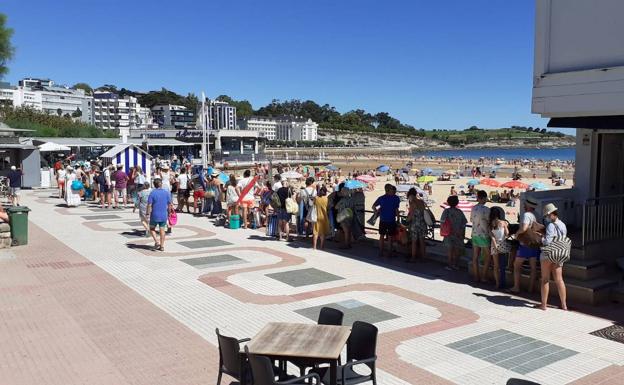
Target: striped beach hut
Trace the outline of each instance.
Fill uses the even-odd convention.
[[[104,166],[112,164],[122,164],[126,173],[128,173],[131,167],[140,166],[149,180],[151,176],[152,160],[152,156],[139,147],[133,144],[118,144],[101,155],[100,157]]]

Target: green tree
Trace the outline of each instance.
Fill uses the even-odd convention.
[[[0,14],[0,79],[8,72],[8,68],[7,63],[13,58],[15,50],[14,46],[11,43],[11,38],[13,34],[13,29],[6,26],[6,22],[7,18],[5,14]]]
[[[71,116],[75,118],[78,118],[82,116],[82,111],[77,107],[76,111],[73,112]]]
[[[62,116],[62,109],[60,108],[58,108],[57,111],[56,111],[59,117]]]
[[[81,89],[84,90],[86,95],[92,95],[93,91],[92,87],[88,84],[83,82],[79,82],[79,83],[74,84],[71,88],[75,90]]]

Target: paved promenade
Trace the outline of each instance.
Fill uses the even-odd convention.
[[[611,327],[615,320],[624,320],[622,305],[611,305],[597,310],[603,317],[575,311],[566,312],[553,308],[544,312],[532,308],[533,302],[465,284],[464,273],[448,272],[433,263],[406,265],[393,261],[387,265],[373,257],[377,251],[366,246],[353,249],[352,255],[312,250],[302,242],[285,243],[269,240],[256,230],[230,230],[214,227],[208,219],[182,215],[163,252],[151,251],[152,241],[132,231],[141,227],[133,210],[103,210],[90,206],[68,209],[47,190],[25,192],[22,203],[30,207],[30,244],[0,253],[0,385],[45,384],[215,384],[218,359],[214,329],[238,338],[253,337],[268,321],[314,322],[320,306],[330,304],[344,311],[347,323],[357,319],[375,323],[380,331],[378,346],[379,385],[428,384],[504,384],[509,377],[524,378],[544,384],[624,385],[624,344],[591,333]]]

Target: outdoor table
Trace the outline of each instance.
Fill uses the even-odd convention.
[[[330,363],[330,385],[337,385],[337,361],[350,335],[351,328],[347,326],[340,326],[309,324],[274,322],[266,325],[251,341],[248,345],[249,352],[253,354],[267,356],[278,359],[303,358],[318,363]]]

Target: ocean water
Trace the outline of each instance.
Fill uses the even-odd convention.
[[[518,159],[543,160],[553,160],[557,159],[563,161],[575,160],[575,147],[569,147],[567,148],[558,148],[554,149],[550,148],[546,149],[526,148],[498,149],[494,148],[480,149],[462,149],[448,150],[426,151],[417,151],[413,154],[417,157],[423,156],[444,157],[461,157],[465,159],[479,159],[480,157],[491,158],[503,158],[507,160]]]

